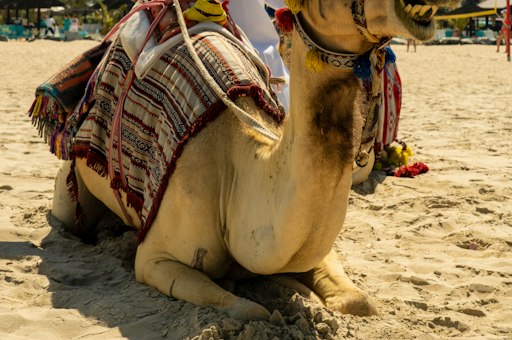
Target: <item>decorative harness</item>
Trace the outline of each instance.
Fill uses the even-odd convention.
[[[382,85],[382,72],[385,66],[386,52],[384,48],[391,39],[391,37],[384,37],[380,38],[374,35],[369,31],[364,10],[364,0],[354,0],[352,3],[352,16],[358,30],[363,37],[369,42],[374,45],[370,50],[362,54],[342,53],[327,50],[316,43],[306,32],[303,27],[298,12],[301,10],[295,10],[292,16],[294,25],[299,35],[308,49],[316,51],[320,59],[325,63],[334,67],[344,69],[352,69],[356,76],[361,79],[366,95],[366,108],[360,146],[357,152],[355,159],[356,164],[360,167],[367,166],[369,159],[369,155],[373,146],[375,137],[377,132],[379,105],[381,101]]]

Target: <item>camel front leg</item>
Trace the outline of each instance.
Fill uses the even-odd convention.
[[[333,249],[319,265],[312,270],[299,276],[299,278],[325,301],[325,305],[329,308],[344,313],[361,316],[377,315],[377,303],[364,292],[355,286],[355,285],[347,276],[344,271],[335,251]]]
[[[51,211],[52,215],[63,224],[63,227],[86,242],[93,242],[95,237],[94,233],[98,221],[107,210],[103,203],[96,199],[87,188],[79,172],[71,167],[71,161],[64,161],[56,177],[54,190],[54,194]],[[77,200],[73,200],[70,195],[67,182],[67,178],[71,171],[75,171],[76,181],[78,191],[77,194]],[[77,217],[83,217],[78,224]],[[83,216],[76,216],[79,214]]]
[[[270,313],[262,306],[249,300],[241,298],[225,290],[212,281],[205,273],[173,260],[166,258],[158,258],[147,260],[143,260],[144,256],[139,255],[140,247],[138,249],[135,264],[135,274],[138,281],[154,287],[166,295],[198,305],[211,306],[228,313],[229,317],[246,321],[253,320],[266,320],[270,317]]]

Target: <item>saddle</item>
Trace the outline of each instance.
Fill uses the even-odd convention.
[[[143,238],[155,217],[168,181],[187,142],[227,108],[225,104],[214,89],[214,85],[203,78],[203,74],[179,34],[163,39],[162,35],[151,30],[159,21],[146,11],[139,11],[123,22],[119,35],[114,38],[110,46],[96,47],[96,53],[104,55],[86,81],[81,82],[82,97],[67,107],[59,106],[60,114],[55,115],[56,107],[32,105],[31,114],[34,121],[48,134],[52,152],[62,159],[86,159],[87,165],[101,176],[109,176],[113,190],[127,193],[128,205],[136,210],[143,224],[138,240]],[[247,45],[236,37],[225,27],[209,21],[190,24],[190,42],[216,84],[232,102],[241,97],[252,97],[256,105],[279,125],[285,119],[285,113],[275,94],[269,87],[270,75],[268,69]],[[55,91],[44,91],[39,96],[46,100],[52,100],[56,104]],[[70,190],[77,188],[72,177],[68,177]],[[153,39],[148,43],[147,32],[153,33]],[[76,197],[77,192],[71,192],[71,197]],[[166,15],[160,11],[158,16]]]

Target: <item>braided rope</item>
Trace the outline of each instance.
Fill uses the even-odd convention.
[[[280,140],[280,137],[275,134],[248,113],[237,106],[219,86],[208,72],[192,44],[192,41],[188,33],[188,32],[183,14],[179,5],[179,0],[173,0],[175,6],[178,22],[182,32],[185,44],[192,58],[198,67],[201,74],[208,83],[211,86],[215,93],[222,101],[241,121],[272,141],[276,142]]]

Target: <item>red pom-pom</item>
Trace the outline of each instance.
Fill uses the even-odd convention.
[[[428,166],[423,163],[419,162],[413,164],[409,166],[403,166],[395,170],[394,175],[396,177],[409,177],[411,178],[423,173],[427,173],[429,170]]]
[[[275,11],[275,15],[277,24],[279,30],[283,32],[291,32],[293,29],[294,24],[293,23],[293,14],[290,9],[286,8],[282,8]]]

